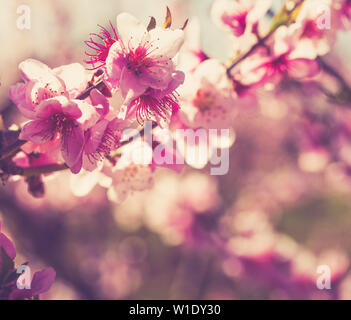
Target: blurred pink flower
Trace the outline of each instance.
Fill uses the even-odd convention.
[[[271,53],[268,55],[266,49],[263,49],[253,55],[241,64],[239,73],[235,75],[236,80],[238,80],[244,85],[263,85],[267,83],[277,84],[285,76],[297,79],[303,79],[312,77],[318,74],[320,69],[317,61],[308,57],[308,53],[304,52],[297,52],[295,46],[298,40],[292,35],[288,34],[288,29],[285,27],[280,27],[274,36],[274,41],[271,49]]]
[[[332,3],[332,10],[333,8],[332,15],[333,27],[342,28],[340,29],[349,30],[351,29],[351,1],[349,0],[333,0]]]
[[[234,35],[235,37],[239,37],[243,35],[246,31],[253,32],[253,28],[258,22],[266,13],[271,6],[272,0],[216,0],[213,5],[211,11],[212,16],[215,22],[220,26],[230,30]]]
[[[207,128],[223,128],[231,124],[236,112],[235,103],[235,96],[232,84],[226,74],[226,68],[218,60],[210,59],[202,62],[195,70],[193,74],[186,79],[185,83],[180,89],[180,109],[179,114],[182,121],[188,126],[194,128],[202,127]]]

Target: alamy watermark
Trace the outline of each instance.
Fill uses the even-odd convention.
[[[321,274],[317,277],[316,284],[317,288],[320,290],[330,290],[331,288],[331,270],[329,266],[327,265],[319,265],[317,268],[317,274]]]
[[[202,128],[196,129],[176,129],[172,132],[167,129],[158,129],[157,134],[152,133],[152,122],[148,121],[144,125],[143,132],[141,133],[135,129],[127,129],[123,131],[123,135],[132,138],[129,145],[133,146],[124,152],[128,154],[127,157],[131,163],[147,165],[153,163],[157,165],[179,165],[199,163],[206,165],[207,163],[211,164],[210,175],[224,175],[228,173],[229,169],[229,146],[222,147],[218,147],[222,141],[230,141],[230,129],[206,129]],[[136,142],[139,147],[134,147]],[[144,140],[140,144],[142,136]]]
[[[31,29],[31,10],[29,6],[27,5],[21,5],[17,7],[16,13],[19,15],[16,21],[17,28],[20,30],[27,30]]]
[[[31,270],[29,266],[25,265],[21,265],[21,266],[17,268],[16,273],[21,275],[18,276],[16,284],[19,290],[23,290],[25,289],[30,290],[31,288]]]
[[[327,5],[320,5],[317,11],[321,13],[317,19],[316,23],[319,30],[330,30],[331,28],[331,10],[329,6]]]

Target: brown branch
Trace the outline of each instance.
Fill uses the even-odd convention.
[[[273,34],[276,30],[279,27],[284,24],[281,24],[277,26],[277,28],[272,29],[264,38],[259,39],[259,41],[248,50],[250,51],[247,52],[239,58],[234,61],[227,69],[227,74],[229,78],[231,78],[231,74],[230,74],[233,69],[243,61],[256,51],[259,47],[263,46],[266,42]]]
[[[343,78],[341,74],[339,74],[337,70],[336,70],[323,59],[320,57],[318,57],[317,60],[321,68],[327,73],[336,79],[339,83],[343,89],[347,89],[350,93],[351,92],[351,88],[344,78]]]
[[[30,167],[25,168],[21,167],[14,167],[13,172],[14,175],[19,175],[27,177],[35,176],[38,175],[51,173],[68,169],[68,166],[65,164],[49,164],[51,165],[46,165]]]

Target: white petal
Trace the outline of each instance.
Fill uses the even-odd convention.
[[[117,26],[118,34],[121,40],[125,46],[134,49],[139,46],[140,43],[148,37],[148,33],[145,27],[138,19],[131,15],[127,13],[122,13],[117,16]]]
[[[66,65],[53,69],[53,71],[59,78],[63,80],[66,86],[66,90],[67,90],[71,98],[77,97],[79,93],[85,89],[88,81],[89,73],[81,64],[77,63],[71,63],[73,64]]]
[[[173,58],[179,51],[184,42],[184,33],[181,29],[173,30],[166,30],[158,27],[150,31],[151,43],[153,43],[153,40],[157,48],[152,55],[163,56],[166,58]]]
[[[46,82],[50,82],[50,81],[53,76],[51,70],[48,66],[41,62],[37,60],[33,59],[27,59],[19,64],[19,69],[24,80],[28,81],[31,80],[38,80]]]
[[[81,173],[74,175],[70,175],[70,184],[72,192],[75,196],[82,197],[88,195],[93,188],[97,185],[99,178],[100,171],[90,172],[83,170],[82,169]]]

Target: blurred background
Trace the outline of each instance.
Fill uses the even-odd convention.
[[[298,149],[301,138],[301,125],[296,110],[307,104],[328,105],[323,96],[309,96],[289,90],[279,94],[265,93],[258,95],[257,103],[241,112],[234,125],[236,140],[230,152],[230,171],[226,176],[210,177],[208,167],[201,170],[186,168],[181,175],[162,168],[157,172],[153,189],[130,195],[122,205],[116,206],[107,200],[104,189],[98,186],[86,197],[75,197],[71,190],[72,180],[69,173],[59,173],[46,178],[46,196],[42,199],[35,199],[27,192],[25,183],[19,179],[0,188],[0,218],[3,222],[4,232],[10,235],[18,248],[17,265],[28,260],[33,270],[52,265],[58,273],[52,289],[41,298],[48,299],[347,299],[351,298],[351,275],[349,268],[351,249],[351,179],[339,170],[338,163],[319,157],[301,156]],[[53,67],[84,60],[84,42],[91,32],[96,32],[98,24],[107,25],[109,19],[114,24],[117,13],[128,11],[146,23],[151,15],[162,23],[168,4],[173,14],[174,26],[183,25],[185,19],[197,16],[201,25],[201,41],[206,54],[226,62],[229,58],[232,38],[215,27],[209,15],[211,0],[118,0],[93,1],[89,0],[0,0],[0,7],[0,108],[6,126],[23,121],[7,97],[9,86],[19,80],[18,63],[27,58],[35,58]],[[328,58],[339,66],[343,66],[340,71],[351,84],[350,67],[346,64],[351,54],[350,35],[340,32],[335,48]],[[316,286],[318,265],[328,265],[332,271],[332,290],[319,290]],[[28,5],[31,10],[31,30],[19,30],[16,25],[17,9],[21,5]],[[274,8],[279,7],[280,1],[274,1]]]

